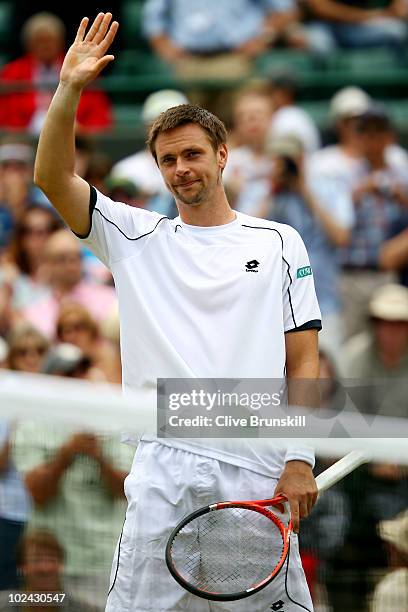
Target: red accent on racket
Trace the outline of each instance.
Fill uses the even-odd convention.
[[[269,507],[274,508],[288,501],[284,495],[269,499],[252,501],[232,501],[220,502],[206,506],[186,516],[177,526],[171,534],[166,547],[166,562],[169,570],[178,583],[189,592],[209,600],[224,601],[232,601],[247,597],[266,587],[279,573],[287,557],[289,549],[289,540],[292,529],[291,519],[287,526]]]
[[[255,501],[218,502],[200,509],[190,514],[182,520],[172,532],[166,547],[166,563],[171,573],[180,585],[192,593],[206,599],[224,601],[231,601],[247,597],[266,587],[279,573],[288,555],[292,525],[291,519],[287,526],[267,507],[275,507],[285,502],[287,498],[282,494],[274,498]],[[362,464],[370,460],[369,455],[355,449],[317,476],[316,482],[319,492],[324,491]]]

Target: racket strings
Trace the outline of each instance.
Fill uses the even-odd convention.
[[[277,526],[267,517],[256,511],[239,508],[226,508],[201,515],[186,525],[179,531],[172,544],[172,557],[173,563],[180,575],[191,585],[200,590],[217,593],[228,593],[242,591],[252,587],[268,577],[272,573],[282,557],[284,546],[282,536]]]

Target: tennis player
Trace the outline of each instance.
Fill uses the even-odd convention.
[[[217,117],[198,107],[183,105],[168,110],[157,119],[150,131],[149,146],[170,192],[176,201],[180,216],[173,220],[155,213],[114,202],[74,174],[74,140],[75,116],[82,90],[115,58],[107,53],[119,26],[110,13],[100,13],[88,29],[88,18],[83,19],[62,67],[59,86],[55,94],[40,137],[35,168],[35,182],[44,191],[75,234],[85,242],[112,271],[119,299],[124,389],[132,389],[161,377],[283,378],[316,378],[318,374],[317,332],[321,324],[308,257],[303,242],[293,228],[234,212],[229,205],[220,179],[228,158],[225,127]],[[160,440],[144,436],[138,446],[131,472],[124,484],[129,506],[113,564],[107,612],[202,612],[228,610],[251,612],[313,610],[299,556],[296,533],[293,537],[289,561],[284,571],[267,587],[248,599],[226,603],[210,602],[186,592],[168,573],[163,556],[169,533],[184,515],[206,504],[222,499],[260,499],[283,491],[288,498],[296,532],[301,518],[308,515],[316,499],[317,491],[312,471],[314,459],[311,449],[304,447],[281,448],[271,442],[270,450],[261,454],[242,440],[241,448],[199,439]]]

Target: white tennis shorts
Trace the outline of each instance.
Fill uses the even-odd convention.
[[[313,612],[313,606],[299,556],[297,536],[292,535],[289,559],[273,582],[254,596],[233,602],[218,602],[208,601],[191,594],[182,588],[169,573],[165,560],[165,549],[168,537],[175,526],[185,515],[205,505],[222,500],[238,500],[267,498],[273,495],[277,480],[216,460],[166,446],[157,442],[141,442],[137,449],[131,472],[125,481],[125,491],[128,501],[125,523],[114,555],[106,612],[221,612],[225,611],[242,612],[297,612],[302,611]]]

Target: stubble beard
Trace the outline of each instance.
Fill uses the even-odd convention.
[[[201,183],[199,190],[195,193],[190,196],[184,195],[176,190],[174,195],[178,201],[188,206],[196,206],[201,204],[206,198],[208,191]]]

